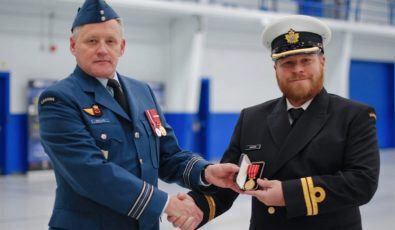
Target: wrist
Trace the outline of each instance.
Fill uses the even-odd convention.
[[[201,173],[201,179],[204,184],[208,185],[212,184],[208,182],[206,178],[206,169],[211,165],[213,164],[209,164],[205,166],[204,167]]]

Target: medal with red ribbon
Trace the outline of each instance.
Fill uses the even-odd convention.
[[[259,165],[255,164],[249,164],[247,170],[248,180],[245,184],[244,188],[246,189],[244,190],[252,190],[256,187],[256,183],[255,180],[260,167]]]
[[[145,113],[153,131],[158,137],[165,136],[167,134],[161,123],[160,117],[158,114],[156,109],[148,109],[150,110],[146,110]]]

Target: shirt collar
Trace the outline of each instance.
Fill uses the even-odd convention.
[[[306,111],[306,110],[311,103],[313,99],[313,98],[307,101],[302,105],[298,107],[293,106],[286,97],[287,111],[292,108],[296,108],[295,109],[299,108],[303,108],[304,111]]]
[[[107,85],[108,79],[106,78],[95,77],[106,89]],[[120,85],[120,83],[118,77],[116,72],[115,71],[114,77],[113,79],[118,81]]]

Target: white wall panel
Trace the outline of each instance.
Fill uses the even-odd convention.
[[[52,79],[59,80],[68,76],[73,70],[75,66],[75,59],[69,51],[69,44],[70,28],[71,22],[60,19],[54,21],[53,36],[52,40],[48,36],[48,22],[42,19],[35,17],[29,18],[18,16],[9,16],[2,15],[0,18],[0,63],[6,63],[7,68],[11,71],[11,100],[10,111],[13,113],[25,113],[27,108],[26,93],[28,80],[33,79]],[[169,73],[169,31],[167,25],[146,27],[134,24],[133,26],[125,23],[127,25],[125,29],[127,44],[126,51],[123,57],[120,59],[118,71],[122,74],[134,77],[141,80],[164,82]],[[51,53],[48,49],[52,41],[57,47],[56,52]],[[39,23],[43,23],[42,27]]]
[[[281,95],[276,82],[274,73],[273,64],[271,60],[262,49],[250,50],[245,50],[238,48],[210,48],[206,50],[204,74],[212,79],[211,100],[211,107],[214,112],[237,112],[245,107],[260,103],[267,100],[275,98]]]
[[[121,73],[142,80],[166,82],[166,97],[170,112],[192,112],[196,110],[199,76],[207,76],[212,79],[211,98],[211,107],[214,112],[238,112],[242,108],[263,102],[281,95],[274,76],[273,63],[269,56],[269,52],[262,47],[260,39],[262,28],[258,20],[259,12],[236,11],[238,16],[233,18],[228,14],[229,9],[223,11],[215,6],[208,16],[203,33],[198,33],[199,26],[196,22],[196,16],[177,13],[145,10],[136,10],[118,5],[119,14],[125,19],[125,36],[127,40],[126,54],[121,58],[118,71]],[[11,5],[20,1],[9,1],[0,11],[0,62],[6,62],[11,72],[11,113],[26,113],[26,92],[27,80],[35,78],[60,79],[66,77],[73,69],[75,65],[74,59],[68,48],[70,28],[77,4],[73,1],[67,1],[61,6],[60,1],[41,10],[29,1],[26,9]],[[346,26],[354,25],[333,20],[329,23],[335,29],[332,41],[326,50],[327,63],[325,85],[328,91],[344,96],[348,96],[348,67],[351,59],[360,59],[376,61],[395,62],[395,43],[392,30],[386,35],[377,27],[377,33],[366,32],[370,27],[359,24],[350,28]],[[55,10],[55,20],[51,31],[48,14],[51,10]],[[47,48],[52,40],[59,47],[55,53],[50,53]],[[215,17],[211,14],[222,11],[222,17]],[[352,36],[348,36],[344,29],[352,30]],[[364,33],[357,33],[360,28]],[[17,8],[19,13],[13,13]]]

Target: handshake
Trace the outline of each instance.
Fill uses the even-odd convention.
[[[201,222],[203,218],[203,212],[196,205],[193,199],[188,194],[180,193],[176,196],[171,197],[166,208],[164,212],[167,214],[168,221],[172,223],[174,227],[177,227],[181,229],[196,229]],[[235,174],[239,171],[239,167],[236,165],[228,163],[218,164],[210,165],[205,169],[204,178],[208,183],[223,188],[229,188],[235,191],[240,192],[240,191],[235,184],[234,180]]]
[[[203,212],[197,206],[192,198],[188,194],[184,193],[180,193],[176,196],[171,197],[165,211],[168,221],[172,223],[174,227],[178,227],[181,229],[196,229],[198,225],[199,225],[203,218]]]

